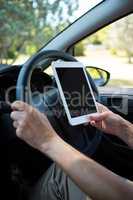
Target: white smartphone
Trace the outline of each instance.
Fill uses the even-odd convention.
[[[77,125],[85,123],[89,121],[89,117],[93,114],[98,112],[98,110],[97,106],[89,80],[87,76],[85,68],[83,64],[79,62],[71,62],[55,61],[57,62],[52,62],[52,66],[54,74],[59,91],[65,110],[68,120],[71,125]]]

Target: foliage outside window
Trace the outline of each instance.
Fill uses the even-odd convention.
[[[0,63],[13,63],[17,59],[19,55],[30,55],[36,52],[43,45],[50,39],[59,32],[70,23],[70,16],[72,16],[74,12],[78,7],[78,1],[74,0],[61,0],[63,1],[55,0],[5,0],[1,0],[0,3]]]
[[[111,73],[111,79],[107,86],[131,87],[133,86],[133,80],[132,76],[133,72],[133,25],[133,15],[129,15],[129,16],[123,18],[99,31],[92,35],[93,36],[88,37],[80,42],[75,46],[75,54],[81,62],[82,62],[86,65],[93,65],[97,67],[103,67],[103,68]]]

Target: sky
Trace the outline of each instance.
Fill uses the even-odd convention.
[[[88,10],[95,6],[97,4],[103,0],[79,0],[79,9],[74,13],[76,14],[74,14],[76,18],[77,18],[83,14]]]

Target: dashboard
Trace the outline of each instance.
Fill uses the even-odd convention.
[[[18,77],[21,67],[22,66],[7,66],[4,68],[0,68],[0,101],[4,101],[8,100],[8,101],[12,102],[16,100],[16,85]],[[47,74],[43,72],[40,68],[36,68],[38,69],[35,69],[32,75],[31,80],[31,91],[33,92],[37,91],[38,92],[43,93],[45,87],[47,86],[51,86],[53,81],[51,77]]]

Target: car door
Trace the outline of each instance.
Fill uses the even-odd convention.
[[[110,25],[109,25],[88,37],[85,38],[79,42],[76,43],[73,47],[74,56],[80,61],[87,67],[97,67],[106,70],[110,73],[110,79],[107,84],[101,87],[97,84],[99,90],[100,102],[109,108],[109,109],[125,118],[125,119],[133,123],[133,46],[130,44],[133,44],[133,27],[132,23],[133,19],[133,13],[123,18]],[[94,156],[95,159],[113,171],[120,175],[128,178],[133,179],[132,173],[133,165],[132,166],[133,153],[123,142],[116,137],[108,135],[103,135],[103,138],[99,148]],[[93,79],[93,73],[92,76]]]

